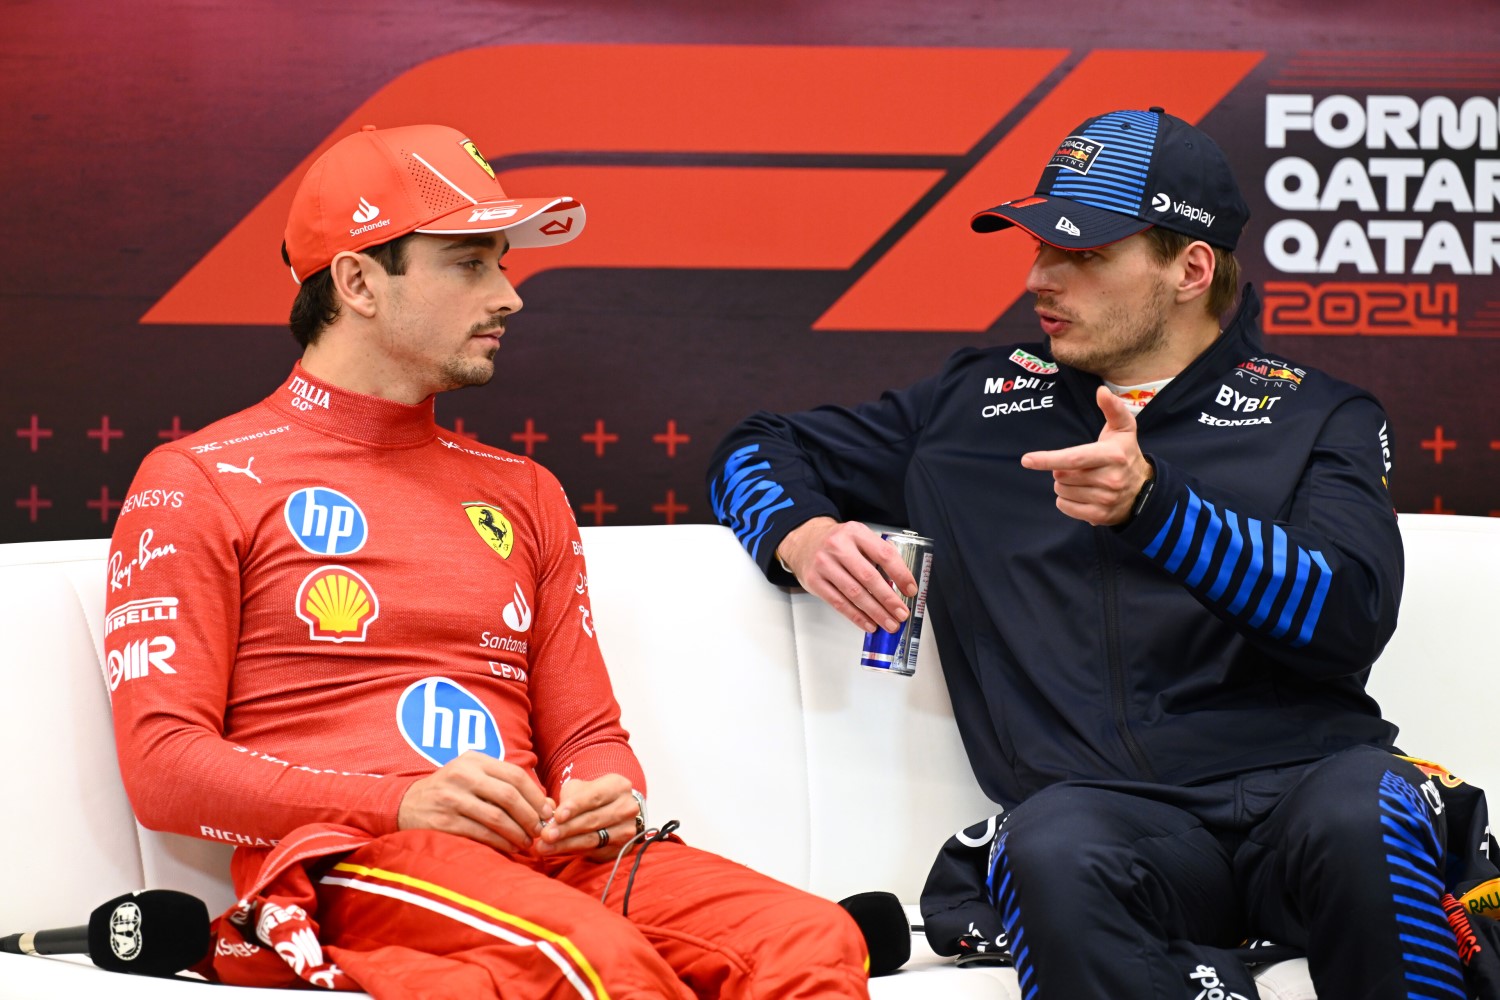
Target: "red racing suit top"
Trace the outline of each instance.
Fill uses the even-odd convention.
[[[410,783],[471,748],[532,771],[554,799],[564,780],[620,773],[644,793],[643,774],[627,740],[594,633],[583,551],[570,507],[557,479],[534,462],[438,429],[431,398],[414,407],[342,390],[314,379],[299,366],[269,399],[147,455],[121,509],[109,556],[105,649],[121,771],[135,813],[146,827],[239,844],[267,846],[304,823],[338,823],[379,835],[396,831],[399,804]]]

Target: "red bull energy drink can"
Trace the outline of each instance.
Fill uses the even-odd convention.
[[[883,532],[881,537],[894,545],[903,561],[917,582],[917,593],[910,597],[900,593],[909,614],[893,634],[880,628],[865,635],[860,664],[867,668],[901,676],[912,676],[916,670],[919,647],[925,619],[927,597],[933,553],[933,541],[909,530],[898,533]]]

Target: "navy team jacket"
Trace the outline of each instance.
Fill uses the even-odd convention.
[[[1391,456],[1386,418],[1376,399],[1357,387],[1267,355],[1258,332],[1259,300],[1249,285],[1227,331],[1138,414],[1139,444],[1155,466],[1155,485],[1138,517],[1122,528],[1093,527],[1057,511],[1051,474],[1022,468],[1021,454],[1094,442],[1105,424],[1094,398],[1099,378],[1058,364],[1042,344],[959,350],[936,376],[856,408],[824,407],[790,415],[758,412],[733,429],[717,449],[708,475],[711,505],[773,582],[794,584],[775,559],[776,546],[792,528],[819,514],[908,526],[936,542],[928,609],[962,739],[983,791],[1006,807],[1059,780],[1118,779],[1185,784],[1314,759],[1355,744],[1391,745],[1396,731],[1364,689],[1368,671],[1396,627],[1404,554],[1386,482]]]

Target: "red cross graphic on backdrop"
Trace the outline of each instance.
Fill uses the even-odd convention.
[[[1444,507],[1441,495],[1434,495],[1432,507],[1423,510],[1422,513],[1429,514],[1453,514],[1457,512]]]
[[[546,441],[550,438],[547,434],[536,432],[532,418],[527,418],[524,431],[520,433],[514,433],[510,435],[511,440],[523,443],[525,455],[532,456],[535,444]]]
[[[687,512],[689,508],[685,505],[677,504],[675,496],[675,490],[667,489],[665,503],[652,505],[652,510],[665,515],[665,524],[675,524],[675,518],[677,514]]]
[[[602,457],[607,444],[619,441],[619,435],[606,433],[604,420],[600,419],[595,421],[595,431],[591,434],[580,435],[580,440],[595,444],[596,457]]]
[[[666,446],[668,458],[675,458],[676,446],[681,443],[688,443],[692,437],[685,435],[680,435],[677,431],[676,420],[668,420],[666,433],[653,435],[652,440]]]
[[[29,515],[31,523],[36,523],[38,519],[37,514],[39,509],[51,508],[52,501],[39,499],[37,486],[33,484],[30,488],[29,499],[16,499],[16,507],[21,508],[29,508]]]
[[[580,505],[580,510],[594,514],[594,524],[598,526],[604,524],[604,514],[618,511],[618,505],[605,503],[603,491],[596,489],[594,493],[594,500],[592,504]]]
[[[1435,427],[1434,437],[1422,441],[1420,446],[1425,450],[1433,451],[1435,464],[1442,464],[1443,452],[1454,450],[1459,446],[1456,441],[1444,439],[1442,424]]]
[[[179,416],[175,415],[172,418],[172,426],[167,429],[158,430],[158,438],[169,441],[175,441],[194,432],[193,430],[182,428]]]
[[[464,429],[464,422],[462,418],[456,418],[452,432],[456,435],[477,441],[477,432],[466,432]]]
[[[53,436],[53,430],[39,427],[38,416],[32,413],[29,428],[16,429],[16,436],[30,439],[31,451],[35,453],[38,449],[38,439],[43,438],[49,438]]]
[[[110,499],[108,485],[101,486],[99,499],[87,501],[86,506],[91,509],[96,509],[100,510],[101,523],[108,523],[113,509],[121,507],[123,502]]]
[[[110,440],[114,438],[122,438],[124,435],[123,431],[111,428],[108,415],[104,415],[101,419],[101,424],[98,429],[86,431],[89,438],[97,438],[100,442],[102,452],[108,453]]]

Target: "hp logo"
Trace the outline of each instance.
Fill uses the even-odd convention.
[[[441,767],[470,749],[500,759],[504,758],[504,746],[494,718],[485,705],[459,684],[444,677],[431,677],[414,683],[403,692],[397,706],[397,722],[401,734],[416,752]]]
[[[287,499],[284,510],[287,526],[302,548],[313,554],[346,556],[360,550],[368,539],[367,522],[361,510],[355,502],[338,491],[322,487],[308,487],[295,492]]]

